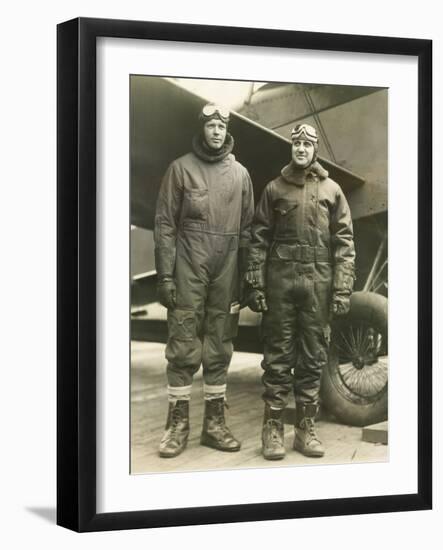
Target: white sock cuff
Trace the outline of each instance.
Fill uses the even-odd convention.
[[[205,394],[214,394],[225,393],[227,385],[226,384],[220,385],[211,385],[204,383],[203,386],[203,390]]]
[[[169,401],[184,400],[190,400],[191,389],[192,387],[191,385],[187,386],[171,386],[167,385],[168,399]]]
[[[220,385],[209,385],[204,383],[203,386],[204,399],[213,399],[218,398],[225,397],[226,389],[226,384]]]

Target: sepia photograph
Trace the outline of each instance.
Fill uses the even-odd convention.
[[[432,318],[431,145],[432,43],[427,40],[167,23],[79,18],[59,26],[58,99],[61,116],[58,131],[58,340],[57,379],[58,524],[80,531],[128,529],[365,514],[429,509],[432,505]]]
[[[256,82],[166,77],[130,75],[130,287],[131,291],[130,432],[130,474],[383,462],[388,461],[388,88],[291,82]]]

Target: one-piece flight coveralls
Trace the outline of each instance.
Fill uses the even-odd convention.
[[[282,409],[286,406],[289,392],[293,389],[297,403],[317,403],[322,369],[327,362],[329,327],[329,310],[334,292],[351,293],[354,279],[354,249],[352,221],[348,203],[339,185],[328,177],[328,173],[317,161],[305,170],[296,167],[292,162],[281,170],[281,175],[267,185],[258,204],[253,224],[249,264],[263,271],[264,287],[268,309],[263,315],[264,355],[263,366],[264,399],[267,404],[276,409]]]
[[[233,138],[228,134],[221,154],[211,154],[196,137],[193,143],[193,151],[172,162],[164,176],[157,202],[154,237],[156,250],[156,266],[159,277],[173,277],[176,285],[176,308],[168,310],[168,327],[169,335],[166,349],[168,388],[190,387],[193,376],[202,363],[205,390],[223,393],[226,382],[227,371],[233,352],[232,340],[237,333],[240,304],[239,288],[240,278],[238,260],[239,248],[247,248],[250,241],[250,229],[254,209],[252,184],[247,170],[232,155]]]

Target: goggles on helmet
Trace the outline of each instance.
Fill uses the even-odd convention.
[[[294,140],[304,139],[310,141],[314,143],[318,143],[318,138],[317,133],[315,128],[307,124],[301,124],[296,126],[292,130],[291,134],[291,138],[294,142]]]
[[[214,116],[218,116],[225,123],[229,121],[229,110],[225,108],[215,104],[208,104],[203,107],[201,112],[200,119],[207,120],[213,118]]]

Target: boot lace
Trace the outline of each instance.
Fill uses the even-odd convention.
[[[274,419],[268,419],[267,424],[267,425],[269,429],[269,438],[270,438],[272,442],[278,442],[280,439],[280,422]]]
[[[306,417],[301,421],[300,426],[310,437],[312,441],[313,440],[319,441],[316,431],[315,426],[314,420],[312,418]]]
[[[213,418],[214,423],[217,425],[220,431],[220,435],[223,437],[228,436],[233,437],[231,432],[226,423],[224,412],[224,407],[229,408],[229,407],[226,401],[224,401],[218,405],[217,409]]]
[[[170,434],[174,436],[176,432],[179,424],[181,420],[181,413],[179,409],[178,408],[174,408],[172,412],[171,422],[170,427]]]
[[[231,436],[231,434],[230,430],[226,424],[226,423],[225,419],[223,415],[217,415],[214,419],[216,423],[223,435],[227,435]]]

